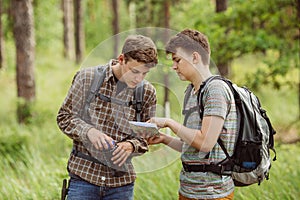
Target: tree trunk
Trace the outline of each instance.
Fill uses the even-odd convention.
[[[130,27],[130,29],[132,29],[136,28],[136,22],[137,24],[136,19],[136,2],[132,1],[130,1],[129,4],[129,9],[128,7],[129,11]]]
[[[162,17],[157,17],[160,19],[156,20],[154,19],[155,17],[154,16],[164,15],[163,14],[163,10],[161,9],[163,5],[163,1],[146,0],[142,1],[131,0],[132,3],[129,4],[132,4],[134,6],[136,13],[134,13],[135,19],[134,23],[137,25],[135,26],[139,28],[146,27],[160,27],[164,26],[161,24],[161,25],[158,23],[163,21]],[[146,30],[146,34],[148,34],[148,31],[150,30]],[[154,9],[157,8],[157,10]]]
[[[164,75],[164,85],[165,83],[164,92],[164,98],[165,116],[166,118],[170,118],[170,111],[169,94],[169,71],[166,71]],[[164,15],[164,28],[166,28],[165,32],[164,33],[164,43],[166,43],[170,35],[168,30],[169,30],[170,11],[170,2],[169,0],[165,0],[163,5]],[[170,130],[167,130],[167,134],[170,134]]]
[[[64,57],[73,60],[74,58],[74,16],[73,12],[74,14],[73,4],[72,0],[62,0],[63,21],[64,33],[63,37],[64,43]]]
[[[170,17],[170,0],[165,0],[164,3],[164,27],[167,29],[169,29]]]
[[[1,18],[2,20],[3,8],[3,0],[0,0],[0,69],[4,68],[5,59],[4,54],[4,45],[3,26],[2,22]]]
[[[297,12],[298,20],[300,20],[300,0],[298,0],[297,3]],[[300,28],[299,27],[299,29],[300,29]]]
[[[222,12],[227,10],[227,0],[216,0],[216,10],[217,14],[218,12]]]
[[[298,104],[299,108],[298,106],[299,112],[298,118],[300,119],[300,81],[298,84]],[[300,20],[300,0],[298,0],[297,3],[297,11],[298,23]],[[299,34],[300,32],[300,28],[298,25],[299,29],[298,27],[299,30]],[[300,57],[300,53],[299,51],[299,55]],[[299,44],[299,41],[298,42]]]
[[[74,7],[75,13],[74,11],[75,19],[75,46],[76,58],[76,62],[77,64],[81,62],[83,58],[85,45],[85,40],[84,27],[83,12],[82,1],[80,0],[74,0]]]
[[[32,0],[12,0],[13,24],[13,30],[16,47],[16,65],[17,71],[16,75],[17,83],[17,94],[19,99],[18,104],[17,112],[18,118],[19,123],[27,123],[31,116],[31,111],[30,107],[31,103],[35,100],[35,87],[34,64],[35,49],[34,26],[34,18],[33,13]]]
[[[220,73],[220,75],[227,77],[231,74],[230,73],[229,64],[227,63],[219,63],[217,60],[217,66]],[[218,13],[223,12],[227,10],[227,0],[216,0],[216,12]]]
[[[230,74],[230,69],[228,64],[227,62],[225,63],[217,63],[217,67],[219,71],[220,75],[225,76],[223,77],[228,77]]]
[[[112,7],[113,15],[112,24],[114,39],[114,49],[113,51],[115,59],[118,55],[119,51],[119,39],[118,35],[119,31],[119,19],[118,6],[119,8],[118,4],[118,0],[112,0]]]

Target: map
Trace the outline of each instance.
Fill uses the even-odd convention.
[[[156,124],[144,122],[130,121],[129,122],[130,126],[133,131],[135,134],[135,135],[140,137],[147,138],[157,135],[159,135],[158,126],[157,128]]]

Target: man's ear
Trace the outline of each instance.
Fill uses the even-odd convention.
[[[202,61],[201,58],[201,57],[198,52],[193,52],[192,57],[193,64],[196,64]]]
[[[120,65],[121,65],[125,64],[125,59],[124,54],[120,54],[118,57],[118,61]]]

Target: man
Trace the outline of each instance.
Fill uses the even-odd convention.
[[[237,114],[233,95],[226,83],[220,80],[211,81],[203,92],[202,102],[204,107],[203,112],[203,119],[201,120],[200,116],[198,99],[197,99],[201,84],[212,75],[209,68],[210,56],[210,48],[209,43],[205,35],[195,30],[186,29],[176,35],[167,43],[166,48],[167,54],[172,54],[173,65],[172,67],[176,72],[181,80],[190,82],[190,90],[186,89],[186,105],[184,109],[185,117],[185,126],[172,119],[164,118],[151,118],[150,122],[155,123],[161,128],[168,127],[179,137],[174,137],[161,133],[160,137],[153,137],[148,140],[149,144],[154,144],[163,143],[182,153],[181,158],[183,165],[180,176],[179,200],[202,199],[233,199],[234,184],[231,176],[223,176],[201,169],[200,165],[208,165],[211,163],[216,163],[226,158],[226,156],[217,142],[219,136],[230,155],[232,155],[235,141],[237,134]]]
[[[94,77],[94,67],[83,69],[76,74],[73,80],[72,85],[58,113],[57,120],[58,126],[67,136],[73,140],[73,149],[68,162],[68,169],[70,177],[70,184],[68,194],[68,199],[102,199],[106,200],[111,199],[133,199],[133,187],[136,176],[130,158],[134,155],[138,155],[144,153],[148,150],[147,143],[144,139],[133,137],[130,130],[128,121],[132,120],[136,121],[136,111],[131,104],[134,100],[135,89],[139,83],[144,82],[144,91],[141,115],[141,121],[146,121],[154,116],[156,103],[156,92],[153,86],[144,79],[149,70],[157,64],[157,50],[155,45],[150,38],[140,35],[132,35],[127,37],[122,49],[122,53],[118,56],[117,60],[111,60],[106,66],[105,77],[102,85],[94,100],[90,103],[88,111],[89,120],[83,119],[81,114],[91,85]],[[102,94],[106,98],[100,98]]]

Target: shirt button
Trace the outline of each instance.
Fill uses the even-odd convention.
[[[106,179],[106,177],[102,176],[101,179],[103,181],[107,180]]]

